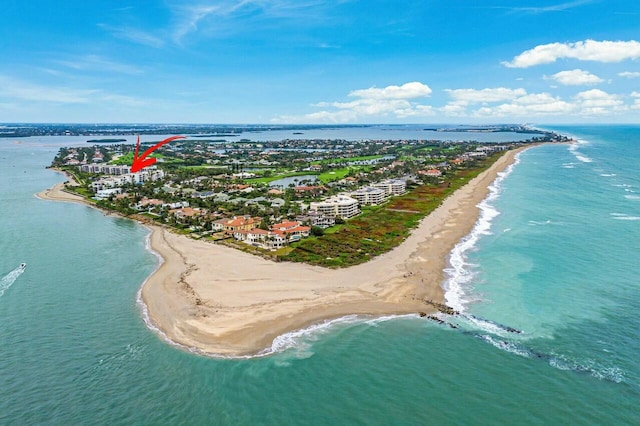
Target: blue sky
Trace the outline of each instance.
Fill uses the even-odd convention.
[[[639,122],[640,103],[640,2],[636,0],[225,0],[167,0],[109,1],[5,0],[0,35],[0,122],[267,123],[476,123],[517,122],[550,123]]]

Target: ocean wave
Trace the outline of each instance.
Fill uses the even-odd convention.
[[[464,312],[466,306],[470,301],[465,289],[475,276],[472,266],[467,260],[467,252],[473,249],[481,236],[490,234],[492,220],[501,213],[491,204],[498,198],[502,188],[502,183],[512,172],[516,165],[520,163],[520,152],[514,158],[514,162],[501,172],[489,187],[489,194],[478,206],[480,210],[480,215],[471,233],[461,240],[453,249],[449,257],[449,267],[444,270],[447,277],[443,285],[446,303],[459,312]]]
[[[640,195],[625,195],[624,197],[629,200],[638,201],[640,201]]]
[[[579,361],[560,354],[553,353],[548,357],[549,361],[549,365],[560,370],[568,371],[572,371],[580,373],[586,373],[598,379],[620,383],[624,381],[624,371],[617,367],[600,365],[599,363],[591,359]]]
[[[571,162],[567,163],[563,163],[561,167],[567,169],[574,169],[575,167],[575,163]]]
[[[611,213],[610,215],[612,219],[618,220],[635,221],[640,220],[640,216],[633,216],[623,213]]]
[[[616,174],[612,173],[601,173],[600,176],[605,177],[613,177],[617,176]]]
[[[640,216],[625,216],[621,217],[615,217],[612,219],[619,220],[632,221],[636,221],[640,220]]]
[[[588,142],[584,140],[578,139],[577,141],[569,145],[569,146],[568,150],[580,161],[584,163],[592,163],[593,161],[591,158],[578,151],[579,147],[588,144]]]
[[[542,221],[529,220],[528,223],[531,226],[540,226],[552,224],[550,220]]]
[[[489,335],[482,334],[478,334],[474,336],[488,343],[498,349],[521,357],[533,359],[546,360],[551,367],[561,370],[589,374],[597,379],[619,383],[624,382],[624,371],[617,367],[603,365],[591,359],[585,360],[578,360],[553,352],[547,353],[541,352],[512,341],[502,340]]]
[[[497,339],[491,336],[487,335],[477,335],[477,337],[484,341],[501,350],[523,357],[527,358],[531,358],[532,354],[527,350],[522,348],[515,343]]]

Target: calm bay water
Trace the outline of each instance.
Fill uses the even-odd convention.
[[[460,328],[450,329],[412,316],[379,321],[350,319],[294,338],[293,348],[266,358],[242,360],[209,359],[168,346],[144,326],[136,299],[137,290],[156,265],[156,258],[145,249],[146,229],[132,222],[107,216],[85,206],[39,200],[32,195],[64,178],[45,168],[59,147],[70,142],[62,138],[24,139],[22,144],[0,139],[0,424],[330,424],[461,424],[639,424],[640,389],[640,274],[636,265],[640,252],[640,127],[573,127],[557,129],[585,140],[580,146],[542,146],[522,153],[519,164],[496,187],[496,195],[484,208],[491,228],[467,250],[459,249],[460,261],[447,286],[460,290],[454,300],[465,316],[449,320]],[[22,261],[28,264],[23,274],[15,269]],[[519,334],[506,331],[503,325],[523,331]]]

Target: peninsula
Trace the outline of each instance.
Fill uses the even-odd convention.
[[[473,228],[478,216],[477,204],[485,197],[497,174],[513,163],[516,154],[539,140],[495,145],[488,144],[382,141],[354,145],[339,152],[324,148],[311,149],[312,141],[297,142],[306,148],[292,153],[286,149],[266,152],[254,145],[237,156],[257,162],[265,158],[296,164],[295,158],[305,158],[295,170],[266,166],[260,176],[243,169],[248,162],[238,164],[232,150],[214,153],[227,163],[208,161],[196,168],[174,164],[194,157],[185,154],[185,146],[200,155],[189,140],[174,155],[159,153],[160,169],[146,170],[147,175],[129,178],[140,181],[127,182],[126,165],[106,166],[108,170],[119,170],[113,179],[124,179],[121,187],[98,188],[95,184],[105,186],[105,177],[93,172],[103,161],[88,163],[89,154],[110,163],[127,154],[126,147],[62,149],[53,164],[72,174],[73,181],[38,194],[43,198],[82,202],[139,220],[151,227],[150,246],[164,260],[139,292],[149,324],[174,343],[211,355],[236,357],[269,353],[277,336],[327,320],[353,314],[374,316],[433,312],[443,301],[443,274],[450,251]],[[312,173],[321,176],[324,168],[329,180],[285,187],[271,185],[275,180]],[[229,194],[255,194],[265,194],[252,204],[245,196],[241,207],[231,202]],[[383,188],[392,186],[397,182],[398,193],[385,194]],[[337,210],[342,200],[353,207]],[[285,204],[272,203],[280,195]],[[342,167],[348,171],[333,177]],[[382,231],[375,234],[375,222]],[[363,228],[371,235],[360,234]]]

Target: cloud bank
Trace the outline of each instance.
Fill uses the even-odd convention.
[[[586,40],[573,43],[555,43],[539,45],[518,55],[510,62],[502,62],[503,65],[510,68],[526,68],[538,65],[553,63],[559,59],[576,59],[582,61],[592,61],[608,63],[640,58],[640,42],[634,40],[626,41],[604,41]]]

